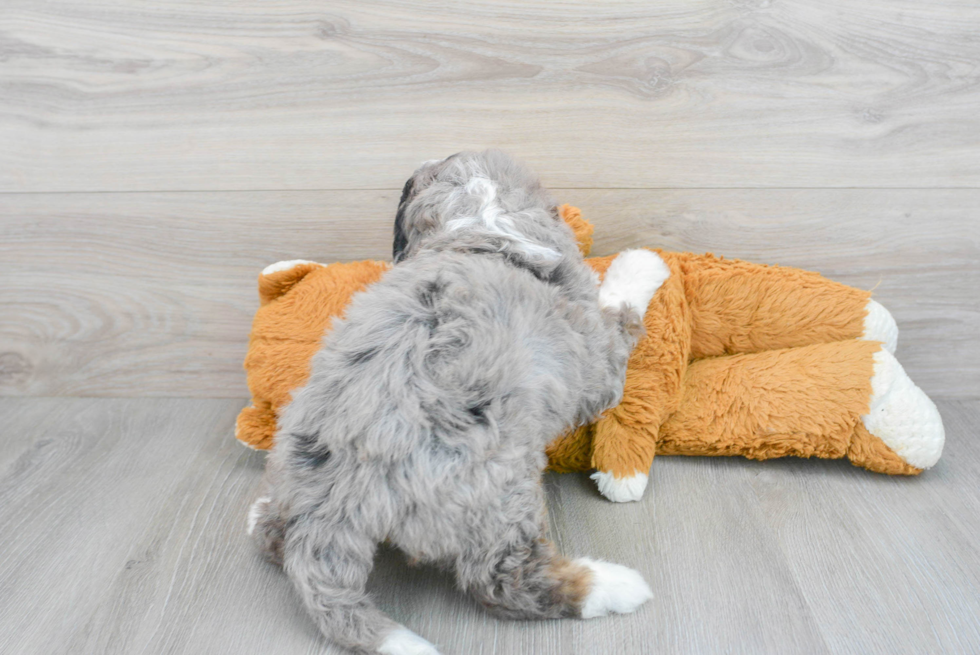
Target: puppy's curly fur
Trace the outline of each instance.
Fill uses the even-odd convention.
[[[275,446],[268,459],[264,495],[253,506],[250,522],[254,538],[272,559],[282,563],[323,634],[348,647],[378,653],[435,653],[434,648],[381,613],[364,592],[377,544],[386,540],[416,560],[451,566],[461,587],[499,615],[516,618],[592,617],[611,611],[631,611],[650,594],[636,572],[603,562],[565,560],[543,536],[546,522],[541,476],[545,463],[544,446],[557,435],[596,416],[620,401],[628,356],[642,327],[636,306],[600,307],[596,278],[584,264],[570,229],[558,217],[553,199],[525,168],[500,152],[464,153],[423,165],[406,183],[395,223],[395,266],[381,281],[354,297],[343,320],[338,320],[313,360],[310,378],[282,415]]]

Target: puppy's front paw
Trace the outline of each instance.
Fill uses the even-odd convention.
[[[589,477],[597,483],[598,491],[608,499],[614,502],[624,502],[639,501],[642,497],[648,482],[648,475],[641,473],[636,473],[632,476],[616,477],[610,472],[597,471]]]
[[[434,645],[408,629],[403,627],[399,627],[388,634],[376,652],[380,655],[439,655],[438,651]]]
[[[604,616],[610,613],[629,613],[634,611],[641,605],[653,597],[652,591],[638,572],[625,566],[588,558],[580,558],[574,561],[588,568],[592,574],[592,585],[582,607],[581,616],[586,619]]]
[[[599,302],[602,307],[617,307],[624,304],[635,311],[642,317],[655,293],[670,276],[670,269],[658,254],[650,250],[638,249],[624,251],[615,258],[607,270],[599,291]]]

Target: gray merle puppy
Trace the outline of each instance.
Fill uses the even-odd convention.
[[[452,568],[460,587],[500,616],[518,619],[599,616],[632,611],[653,595],[641,576],[630,568],[586,558],[567,560],[545,539],[546,511],[542,480],[546,444],[562,432],[589,421],[621,400],[628,356],[642,328],[641,317],[656,288],[661,261],[648,251],[629,251],[616,258],[600,288],[551,198],[532,174],[502,152],[464,153],[424,164],[406,183],[396,220],[395,265],[383,279],[352,299],[344,320],[338,320],[313,359],[310,378],[282,414],[275,445],[268,459],[263,494],[250,511],[249,530],[271,559],[283,565],[321,631],[339,644],[361,651],[392,655],[437,654],[435,647],[379,611],[364,590],[378,543],[387,541],[415,560]]]

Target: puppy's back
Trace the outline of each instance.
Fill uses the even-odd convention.
[[[316,446],[335,450],[351,447],[362,457],[390,462],[406,458],[422,446],[452,449],[461,459],[521,438],[527,440],[526,448],[542,449],[543,440],[567,427],[574,418],[576,380],[579,376],[575,350],[583,346],[564,317],[568,303],[559,290],[495,256],[431,253],[398,265],[373,287],[354,298],[343,321],[338,321],[313,361],[310,380],[284,417],[281,434],[317,434]],[[291,408],[304,409],[299,416]]]

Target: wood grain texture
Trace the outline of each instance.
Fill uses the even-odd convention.
[[[5,0],[0,21],[0,191],[37,191],[394,188],[418,162],[465,148],[497,146],[522,154],[555,187],[975,187],[980,185],[980,40],[980,5],[969,0],[848,2],[688,0],[549,3],[541,0],[500,3],[348,0],[341,2],[154,2],[150,0]]]
[[[0,397],[0,421],[0,653],[52,653],[331,653],[280,570],[261,561],[244,534],[244,516],[261,474],[263,455],[242,450],[231,435],[247,392],[242,366],[260,269],[278,260],[304,258],[327,262],[389,257],[397,190],[418,162],[467,148],[501,147],[527,160],[561,201],[577,204],[597,226],[596,255],[645,244],[807,268],[873,292],[895,315],[902,332],[897,354],[914,380],[938,401],[947,429],[947,450],[936,468],[913,480],[874,475],[841,462],[658,458],[643,502],[618,507],[601,499],[585,475],[546,477],[553,536],[566,554],[600,557],[637,567],[653,585],[657,597],[634,615],[595,621],[498,622],[455,591],[446,573],[408,568],[400,554],[382,550],[370,586],[383,609],[453,655],[566,655],[676,653],[980,653],[979,452],[975,445],[980,409],[980,5],[974,1],[743,0],[430,2],[421,0],[236,0],[3,0],[0,12]]]
[[[510,622],[494,619],[454,589],[449,575],[426,568],[409,568],[399,553],[382,551],[369,587],[384,611],[439,644],[447,655],[556,655],[680,653],[971,653],[980,649],[980,559],[974,537],[980,527],[979,457],[972,441],[980,415],[980,401],[940,401],[948,429],[947,452],[936,468],[915,479],[881,477],[840,462],[789,460],[758,463],[734,458],[659,458],[652,471],[652,489],[640,503],[616,506],[600,498],[584,474],[547,477],[552,536],[565,554],[600,557],[638,567],[654,588],[656,598],[634,615],[588,621]],[[342,653],[320,638],[281,570],[262,561],[244,533],[244,517],[260,476],[264,455],[242,449],[230,436],[241,401],[194,399],[7,399],[0,399],[0,521],[0,616],[0,651],[14,653],[207,653],[211,654]]]
[[[751,483],[827,645],[835,652],[929,653],[972,653],[980,649],[980,547],[974,538],[980,529],[980,494],[970,492],[980,474],[976,437],[980,408],[977,402],[950,401],[939,403],[948,435],[943,457],[935,468],[914,479],[901,479],[862,475],[860,470],[820,462],[804,476],[791,462],[776,462],[774,467],[759,466]]]
[[[246,397],[242,368],[251,318],[257,306],[255,279],[262,267],[279,260],[301,258],[328,261],[388,257],[397,191],[309,192],[163,193],[0,195],[0,307],[0,394],[48,395]],[[980,398],[980,350],[975,327],[980,321],[980,190],[555,190],[558,199],[579,205],[596,226],[596,255],[642,245],[698,251],[817,270],[841,282],[868,289],[897,317],[901,332],[899,357],[915,380],[931,395]]]

